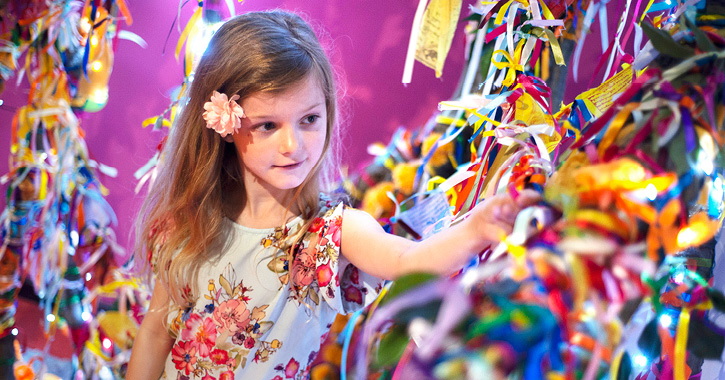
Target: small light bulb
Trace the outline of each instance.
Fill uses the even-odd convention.
[[[672,323],[672,319],[669,315],[665,314],[660,317],[660,323],[664,328],[668,328],[670,327]]]
[[[646,356],[640,354],[635,356],[634,359],[635,364],[640,367],[645,367],[648,363],[649,362]]]
[[[109,350],[110,350],[113,344],[111,340],[107,338],[104,338],[102,344],[104,349]]]
[[[91,38],[91,44],[92,46],[96,46],[98,44],[98,40],[95,36]]]
[[[46,319],[47,321],[52,323],[53,322],[57,319],[56,318],[54,314],[48,314],[46,317]]]
[[[90,281],[92,278],[92,276],[90,272],[87,272],[85,276],[85,280],[88,281]]]
[[[102,63],[99,61],[94,61],[92,65],[92,70],[96,72],[100,71],[102,67]]]
[[[86,321],[90,321],[92,317],[91,313],[87,311],[83,311],[81,315],[82,320],[88,322]]]
[[[654,201],[656,198],[658,193],[657,188],[653,185],[655,184],[649,183],[645,189],[645,193],[647,197],[650,201]]]
[[[684,280],[685,274],[681,272],[675,275],[673,279],[675,283],[681,284]]]
[[[19,332],[20,331],[16,328],[14,328],[11,330],[11,334],[14,336],[17,336]]]

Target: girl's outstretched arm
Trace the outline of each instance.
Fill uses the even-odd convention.
[[[402,275],[417,272],[448,274],[466,264],[470,258],[492,244],[497,244],[501,238],[511,232],[515,219],[519,211],[539,201],[541,196],[533,190],[522,191],[515,201],[507,194],[501,194],[485,200],[477,205],[465,220],[420,242],[413,241],[394,235],[386,233],[375,219],[363,211],[348,209],[344,211],[342,229],[341,252],[351,263],[367,273],[383,279],[394,279]]]
[[[126,376],[126,380],[136,380],[149,379],[158,380],[163,372],[166,359],[174,343],[174,339],[169,335],[163,323],[167,316],[169,297],[162,284],[157,279],[153,292],[148,311],[143,320],[133,345]]]

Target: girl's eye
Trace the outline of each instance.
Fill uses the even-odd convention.
[[[304,120],[306,124],[313,124],[318,120],[320,116],[318,115],[308,115]]]
[[[254,128],[259,131],[267,132],[275,129],[275,127],[274,123],[268,122],[266,123],[265,123],[258,125],[258,126]]]

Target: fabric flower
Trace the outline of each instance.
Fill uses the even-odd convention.
[[[181,338],[184,340],[189,340],[193,342],[197,348],[201,357],[208,357],[211,350],[216,344],[217,331],[214,323],[211,318],[202,319],[202,317],[197,314],[193,314],[186,322],[186,328],[182,331]]]
[[[183,370],[187,376],[191,371],[193,373],[194,369],[197,359],[196,355],[197,349],[192,342],[188,341],[181,341],[176,345],[175,345],[172,351],[172,362],[174,363],[177,370]]]
[[[220,349],[216,349],[211,352],[209,356],[213,363],[217,365],[221,365],[225,364],[228,360],[229,359],[228,352],[225,350]]]
[[[292,357],[286,366],[284,372],[285,374],[285,378],[294,378],[299,369],[299,362],[297,361],[293,358]]]
[[[344,298],[346,301],[353,302],[358,304],[362,304],[363,302],[363,295],[360,289],[357,288],[353,285],[343,288],[343,292]]]
[[[331,281],[334,273],[330,267],[329,263],[319,266],[316,271],[319,286],[323,287],[328,285]]]
[[[319,218],[314,219],[310,226],[308,230],[311,233],[315,233],[319,231],[325,224],[325,222],[323,218],[317,217]]]
[[[241,329],[245,328],[248,324],[250,320],[250,312],[244,303],[237,299],[232,299],[223,302],[214,310],[213,317],[217,325],[232,333],[235,333]]]
[[[293,283],[294,285],[303,287],[311,284],[314,278],[315,266],[315,257],[306,249],[299,252],[294,259],[291,272]]]
[[[223,137],[233,134],[241,127],[241,118],[245,117],[242,107],[236,101],[240,95],[233,95],[229,100],[225,94],[214,91],[210,101],[206,102],[204,106],[205,111],[202,116],[207,123],[207,128],[213,129]]]
[[[326,236],[329,236],[331,240],[336,247],[340,247],[341,233],[342,221],[341,216],[332,220],[326,233]]]
[[[228,372],[221,373],[219,376],[219,380],[234,380],[235,378],[234,373],[231,371],[226,371]]]

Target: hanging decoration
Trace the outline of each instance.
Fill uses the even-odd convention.
[[[114,270],[127,261],[126,252],[117,244],[113,228],[116,224],[115,214],[104,198],[108,192],[100,180],[100,175],[115,176],[117,171],[92,159],[84,140],[84,132],[78,117],[81,113],[100,111],[108,101],[108,81],[113,67],[113,55],[118,39],[124,38],[142,42],[135,34],[121,30],[121,22],[131,25],[132,19],[124,0],[55,1],[5,1],[0,8],[0,76],[2,85],[14,75],[18,84],[26,79],[29,86],[27,105],[20,107],[13,118],[10,147],[10,171],[0,178],[8,187],[5,195],[6,207],[0,218],[0,337],[22,334],[14,325],[18,292],[23,283],[31,283],[45,315],[46,355],[54,335],[59,330],[71,338],[75,357],[94,356],[87,339],[103,329],[93,325],[99,314],[127,306],[117,304],[120,295],[113,293],[113,302],[89,302],[88,296],[118,281]],[[0,378],[18,378],[43,377],[46,371],[44,364],[35,372],[26,364],[36,360],[25,358],[19,350],[17,355],[0,358]],[[76,378],[97,378],[103,372],[105,379],[122,377],[121,369],[128,357],[100,366],[86,367],[83,359],[76,368]],[[132,291],[138,285],[127,282],[127,287],[117,287],[118,291]],[[105,350],[115,350],[113,344]]]

